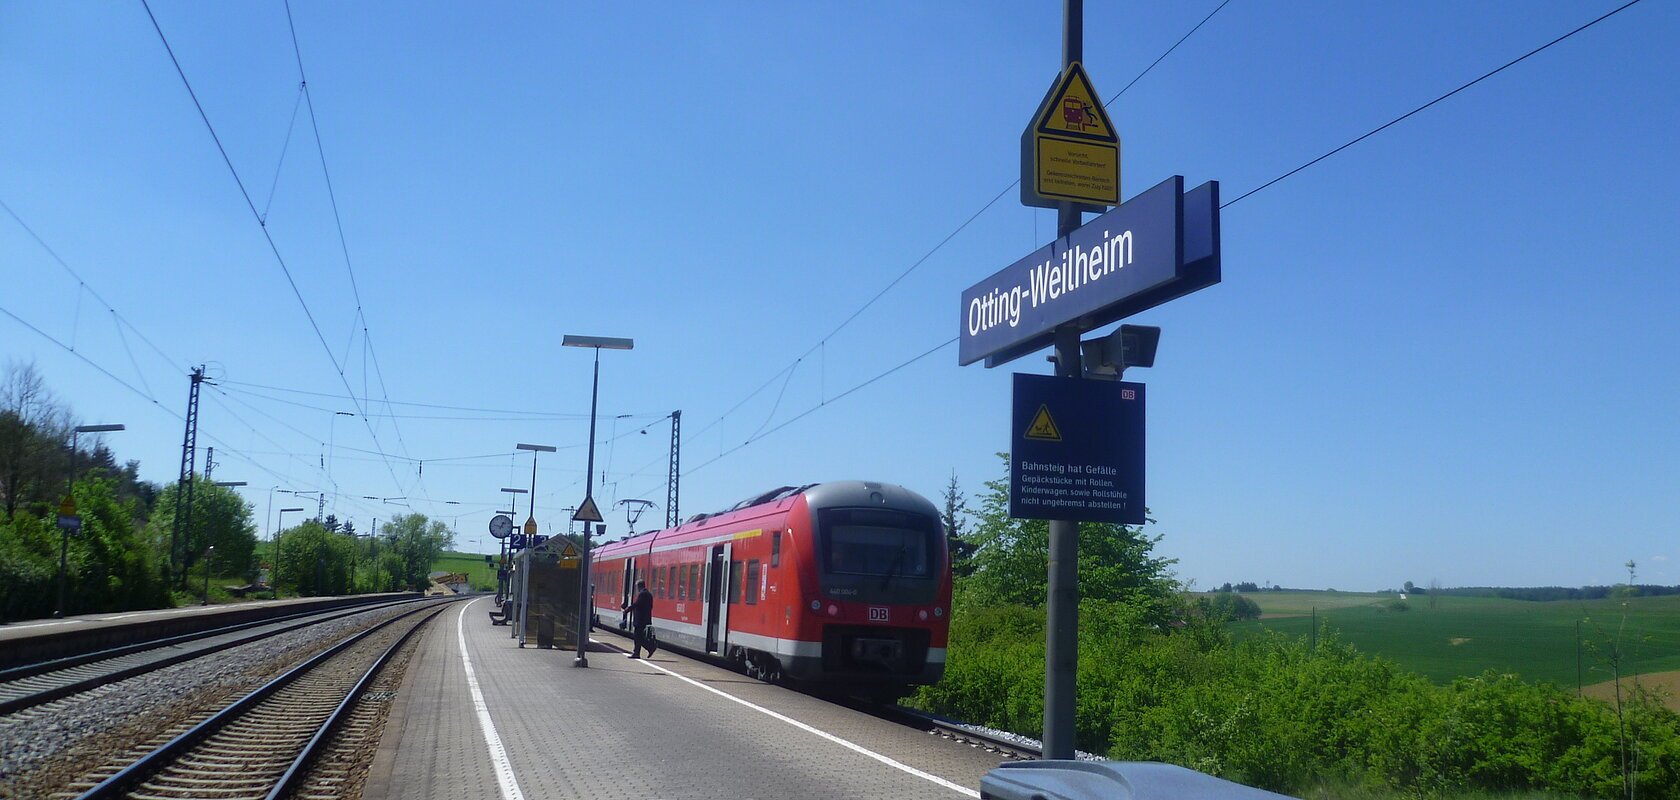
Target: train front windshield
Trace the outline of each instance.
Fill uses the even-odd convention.
[[[822,549],[824,570],[830,574],[920,578],[935,576],[940,554],[937,523],[929,517],[902,512],[873,509],[832,509],[822,512]]]

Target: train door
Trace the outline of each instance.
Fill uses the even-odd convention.
[[[728,557],[728,544],[722,544],[712,547],[705,578],[705,597],[706,651],[711,652],[720,652],[723,633],[726,623],[727,597],[724,588],[727,583]]]
[[[620,608],[627,608],[634,595],[634,582],[636,558],[625,558],[623,579],[621,589]],[[627,628],[628,610],[621,615],[619,628]]]

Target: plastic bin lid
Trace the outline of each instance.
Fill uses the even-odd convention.
[[[1178,766],[1153,762],[1088,761],[1079,760],[1038,760],[1002,764],[985,775],[980,783],[983,800],[1287,800],[1287,796],[1231,782]]]

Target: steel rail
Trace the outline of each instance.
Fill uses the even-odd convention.
[[[42,665],[59,665],[48,669],[36,670],[14,677],[0,673],[0,689],[30,678],[51,677],[52,673],[94,666],[98,663],[264,626],[281,625],[280,629],[256,632],[205,648],[171,653],[116,669],[86,675],[61,684],[0,701],[0,715],[9,714],[93,689],[114,682],[161,669],[179,663],[207,656],[258,640],[363,613],[418,602],[420,598],[386,603],[377,603],[342,609],[308,612],[129,645],[89,654],[97,658],[74,656],[17,668],[21,670]]]
[[[430,619],[412,627],[387,648],[350,690],[343,701],[335,708],[268,794],[266,800],[278,800],[300,784],[319,751],[324,748],[342,718],[348,714],[351,708],[364,694],[367,687],[404,644]],[[442,613],[444,604],[440,604],[433,616]]]
[[[259,687],[78,795],[76,800],[103,800],[120,796],[133,786],[146,780],[198,744],[221,730],[258,704],[366,638],[397,622],[427,611],[440,614],[446,602],[415,609],[348,636],[340,642],[297,665]]]
[[[1042,749],[1029,744],[973,730],[963,724],[897,705],[880,706],[876,716],[908,726],[923,729],[930,733],[983,748],[1017,760],[1034,760],[1042,758]]]
[[[0,684],[22,678],[146,650],[237,631],[260,625],[282,622],[307,616],[346,610],[351,608],[368,609],[391,604],[374,602],[356,606],[344,606],[286,614],[215,628],[136,642],[129,644],[0,669]],[[134,625],[144,624],[148,621],[137,621]]]

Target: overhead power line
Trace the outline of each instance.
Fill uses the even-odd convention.
[[[378,436],[365,415],[365,410],[351,388],[337,357],[328,343],[309,305],[285,261],[253,200],[194,90],[147,0],[140,0],[176,71],[246,204],[258,226],[277,264],[286,278],[310,325],[345,389],[346,395],[355,406],[376,448],[384,455]],[[385,465],[395,487],[404,488],[388,458]]]
[[[178,366],[182,363],[163,351],[153,341],[137,328],[89,284],[76,270],[3,200],[0,200],[0,206],[27,235],[57,264],[86,291],[105,307],[117,322],[120,336],[122,326],[125,326],[165,361]],[[137,373],[141,372],[136,361],[134,365]],[[127,348],[126,337],[123,344]],[[134,361],[130,351],[130,361]]]
[[[773,384],[777,378],[796,367],[800,361],[823,349],[830,340],[847,327],[906,278],[922,266],[999,201],[1019,186],[1020,181],[1018,177],[968,216],[934,245],[788,365],[775,373],[729,410],[706,424],[685,434],[685,443],[697,440],[700,436],[719,424],[738,408]],[[1223,0],[1217,6],[1116,93],[1103,103],[1105,107],[1114,103],[1223,9],[1232,0]],[[768,418],[760,429],[769,424]]]
[[[146,400],[155,408],[179,422],[185,422],[185,416],[160,402],[154,397],[118,376],[103,365],[93,360],[83,353],[72,349],[70,345],[38,328],[4,307],[0,307],[0,313],[68,353],[125,389]],[[254,457],[217,436],[206,431],[201,431],[200,435],[217,448],[219,454],[229,454],[290,487],[300,487],[306,490],[326,491],[330,488],[324,484],[319,485],[273,469],[257,461]],[[352,506],[363,509],[371,508],[340,494],[341,500]]]
[[[1643,1],[1630,0],[1624,4],[1461,85],[1323,154],[1268,181],[1221,205],[1221,210],[1270,187],[1352,146],[1576,35]],[[820,403],[776,426],[753,436],[686,471],[691,473],[711,464],[824,407],[826,403]],[[1148,67],[1104,104],[1111,105],[1122,95],[1230,2],[1225,0]],[[955,337],[847,390],[832,399],[838,400],[957,341]],[[971,222],[975,217],[970,217],[911,268],[918,266]],[[1002,192],[986,203],[975,216],[983,212],[1019,183],[1018,179]],[[841,328],[861,313],[861,309],[843,321]],[[888,290],[907,274],[908,270],[887,286]],[[865,309],[883,294],[884,290],[865,304]],[[778,372],[765,386],[783,373]],[[763,390],[762,385],[754,394]]]
[[[1511,67],[1584,31],[1637,4],[1643,0],[1631,0],[1626,3],[1506,63],[1475,78],[1343,144],[1268,181],[1221,205],[1223,209],[1276,184],[1341,152]]]

